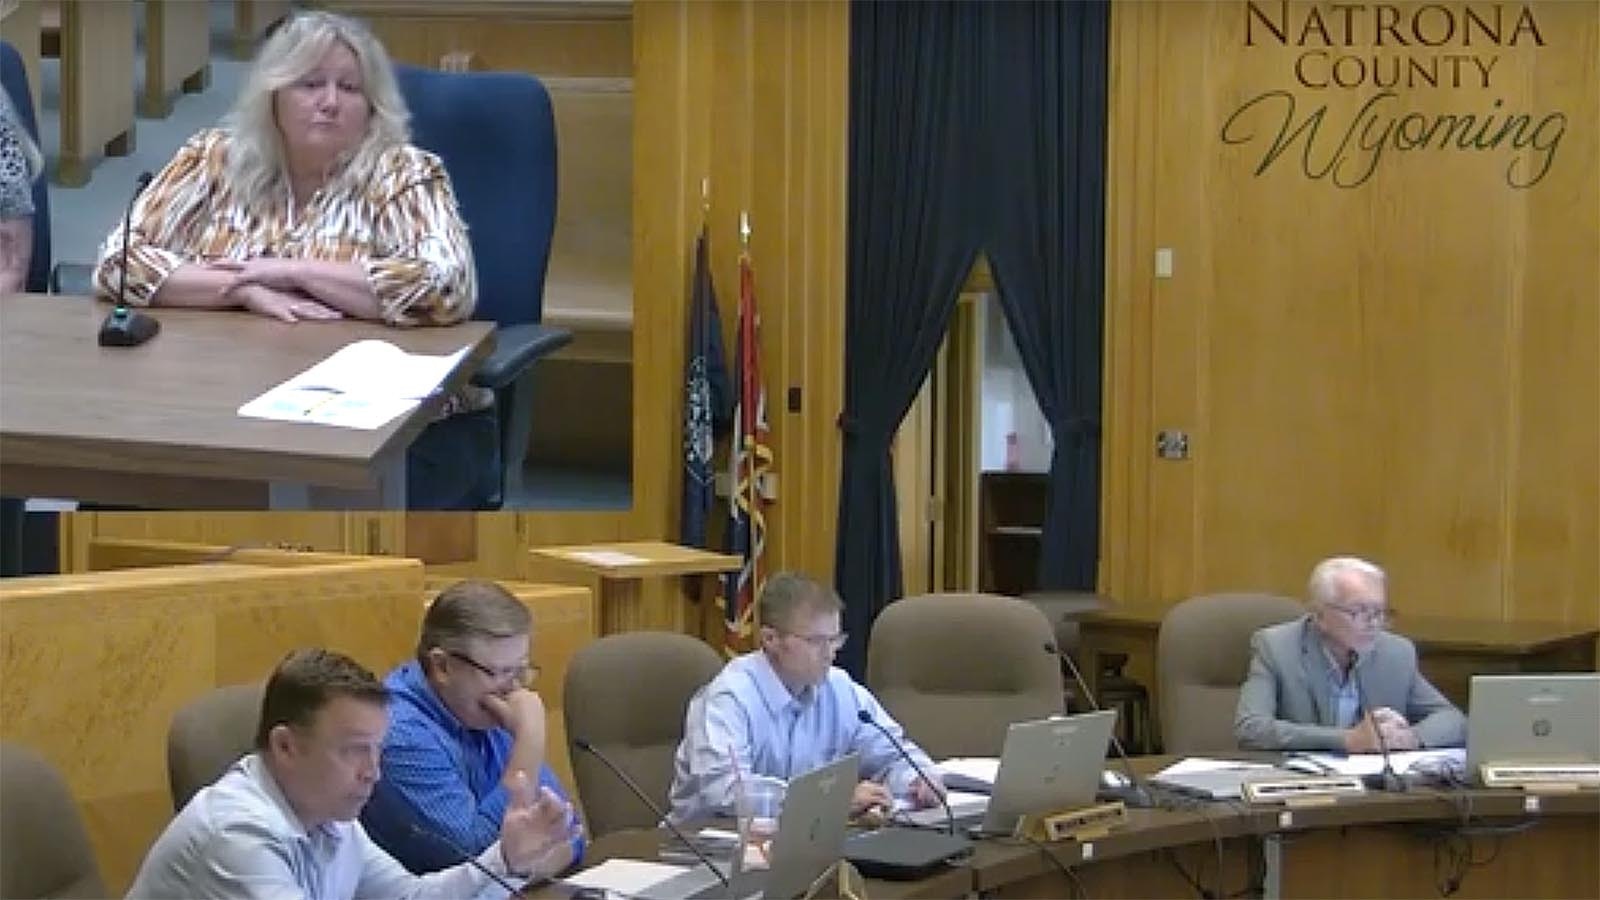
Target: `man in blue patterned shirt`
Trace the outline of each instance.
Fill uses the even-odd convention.
[[[943,788],[940,773],[865,688],[831,663],[846,637],[840,630],[842,603],[834,590],[796,573],[777,573],[768,579],[756,604],[760,649],[731,660],[691,701],[686,714],[685,735],[677,751],[669,817],[678,822],[728,814],[734,809],[740,782],[786,781],[852,753],[859,753],[863,780],[854,791],[853,811],[891,808],[898,797],[919,808],[935,805]],[[922,780],[883,732],[859,718],[862,710],[898,740],[933,782]]]
[[[457,863],[463,853],[477,854],[497,840],[513,772],[538,772],[538,782],[565,800],[565,795],[545,760],[545,710],[540,696],[530,688],[537,671],[530,658],[532,618],[525,606],[499,585],[484,581],[463,581],[443,590],[426,611],[415,659],[397,668],[384,681],[390,693],[390,721],[382,752],[382,777],[361,817],[372,839],[413,872],[432,872]],[[556,869],[566,869],[582,858],[586,838],[575,816],[569,822],[567,848]]]

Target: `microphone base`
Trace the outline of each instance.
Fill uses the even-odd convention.
[[[1409,786],[1404,778],[1393,772],[1378,773],[1360,776],[1361,781],[1366,790],[1401,793],[1408,791]]]
[[[98,344],[103,347],[130,347],[142,345],[157,335],[160,329],[160,322],[153,317],[142,312],[135,311],[123,306],[117,306],[104,320],[98,332]]]

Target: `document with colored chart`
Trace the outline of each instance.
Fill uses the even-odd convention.
[[[469,347],[448,355],[434,356],[409,353],[392,344],[377,340],[362,340],[346,346],[305,371],[276,386],[240,407],[237,414],[244,417],[372,430],[415,408],[420,401],[438,391],[447,376],[459,365]]]

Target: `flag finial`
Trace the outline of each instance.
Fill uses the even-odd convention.
[[[741,244],[746,248],[748,248],[751,232],[748,211],[741,211],[740,218],[740,232]]]

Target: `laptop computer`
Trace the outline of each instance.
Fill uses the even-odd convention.
[[[852,796],[859,777],[859,756],[852,754],[789,781],[767,869],[739,872],[725,885],[703,864],[636,893],[639,900],[716,900],[720,898],[790,900],[801,897],[828,868],[842,858]]]
[[[1539,675],[1475,675],[1470,680],[1466,767],[1468,779],[1481,783],[1483,763],[1600,763],[1600,672]]]
[[[1116,710],[1104,710],[1077,715],[1054,717],[1009,725],[988,803],[981,812],[956,815],[956,827],[988,834],[1011,834],[1023,815],[1091,805],[1095,800],[1116,718]],[[944,822],[942,810],[920,810],[910,818],[918,824],[936,825]]]

